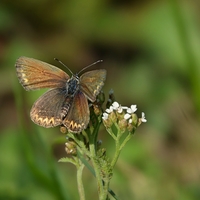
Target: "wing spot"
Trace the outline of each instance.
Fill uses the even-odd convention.
[[[36,114],[32,119],[34,122],[35,123],[44,127],[53,127],[55,123],[54,117],[49,118],[47,117],[44,118],[40,117]]]
[[[28,82],[28,79],[27,78],[23,78],[23,82],[26,83]]]
[[[105,83],[101,83],[101,85],[100,83],[94,91],[95,96],[96,95],[99,94],[100,90],[104,84]]]
[[[85,124],[83,123],[79,124],[73,121],[74,120],[71,121],[67,120],[65,124],[66,124],[67,129],[68,129],[72,132],[73,132],[77,133],[83,131],[81,130],[85,129]]]

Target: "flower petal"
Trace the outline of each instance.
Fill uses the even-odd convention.
[[[117,110],[119,107],[120,106],[118,102],[115,101],[115,103],[114,101],[112,105],[114,110]]]
[[[147,119],[145,119],[145,113],[143,111],[142,114],[141,121],[143,122],[147,122]]]
[[[131,115],[127,113],[124,115],[124,119],[126,119],[126,120],[130,118],[131,116]]]
[[[107,113],[103,113],[103,117],[102,118],[103,120],[107,120],[109,115]]]

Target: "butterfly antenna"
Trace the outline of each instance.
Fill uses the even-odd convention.
[[[58,62],[68,69],[68,70],[73,76],[73,73],[63,62],[56,58],[53,59],[57,61],[58,61]]]
[[[99,60],[85,67],[78,72],[78,74],[79,74],[86,69],[94,65],[95,65],[100,62],[103,62],[103,60]]]

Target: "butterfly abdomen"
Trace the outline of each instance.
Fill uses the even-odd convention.
[[[61,111],[61,115],[60,113],[61,117],[62,121],[66,116],[67,115],[71,105],[73,98],[71,97],[67,97],[64,103],[63,104]]]

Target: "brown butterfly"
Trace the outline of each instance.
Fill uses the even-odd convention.
[[[90,119],[90,115],[88,101],[94,102],[97,96],[101,90],[104,84],[106,77],[106,70],[102,69],[89,71],[84,73],[79,77],[78,75],[80,72],[76,74],[71,77],[66,73],[62,70],[54,66],[49,64],[32,58],[24,57],[19,57],[16,62],[16,69],[19,80],[26,91],[35,90],[43,88],[52,88],[45,93],[34,103],[30,112],[30,116],[33,122],[39,125],[47,128],[54,127],[59,125],[63,125],[71,132],[78,133],[85,129],[88,125]]]

